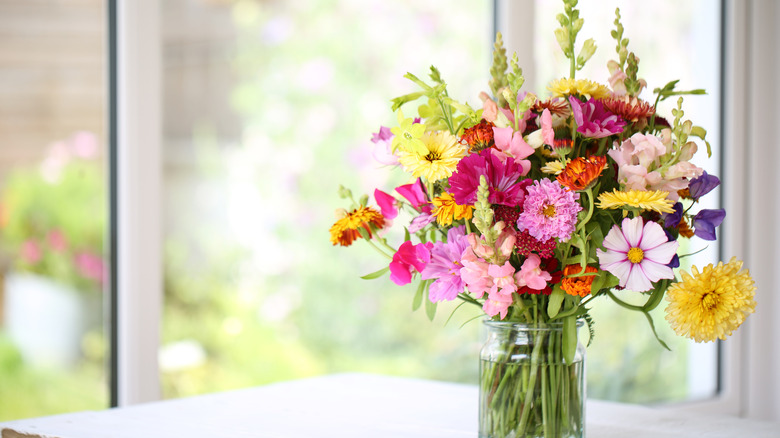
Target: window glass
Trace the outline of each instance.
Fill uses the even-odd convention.
[[[77,2],[1,0],[0,13],[0,421],[108,407],[102,316],[103,287],[106,279],[104,236],[106,228],[105,66],[105,6],[102,0],[85,0]]]
[[[670,0],[639,2],[582,0],[577,4],[585,23],[579,35],[577,52],[584,39],[593,38],[598,46],[596,53],[578,76],[606,84],[609,74],[605,64],[611,59],[617,59],[616,44],[609,34],[614,27],[615,9],[619,6],[625,37],[630,39],[628,49],[639,57],[639,76],[647,81],[647,87],[641,97],[653,103],[656,97],[651,91],[679,78],[676,90],[706,89],[708,95],[684,97],[685,118],[707,129],[707,138],[714,147],[712,158],[708,159],[703,142],[693,162],[713,174],[720,176],[719,139],[721,32],[719,3],[703,0],[681,2]],[[675,335],[664,318],[665,301],[652,314],[660,336],[673,351],[666,351],[657,343],[643,314],[625,311],[605,297],[594,303],[592,314],[595,321],[596,338],[588,350],[588,395],[593,398],[647,403],[701,399],[713,396],[717,390],[717,344],[697,344]],[[560,2],[536,0],[535,60],[536,90],[543,90],[551,80],[568,73],[568,61],[561,52],[553,33],[559,25],[555,17],[561,10]],[[691,264],[701,267],[718,259],[718,244],[693,237],[687,245],[688,253],[701,252],[681,260],[682,268],[688,270]],[[672,98],[658,104],[660,114],[670,117],[678,99]],[[718,193],[714,191],[700,201],[700,208],[718,208]]]
[[[487,88],[491,41],[492,2],[450,1],[262,1],[170,0],[162,3],[164,62],[165,306],[160,356],[164,396],[174,397],[333,372],[359,371],[476,382],[480,336],[478,322],[459,328],[472,315],[460,311],[445,325],[454,307],[440,306],[434,323],[429,322],[424,311],[411,312],[414,290],[395,286],[385,278],[365,281],[358,277],[386,267],[389,262],[362,241],[347,249],[330,246],[328,230],[333,223],[340,183],[351,188],[356,197],[380,187],[390,193],[404,176],[379,166],[372,157],[371,134],[396,122],[388,99],[417,90],[403,75],[408,71],[425,78],[432,63],[440,69],[452,95],[478,106],[478,92]]]

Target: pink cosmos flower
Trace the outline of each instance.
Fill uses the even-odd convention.
[[[415,245],[409,241],[405,241],[398,249],[389,265],[391,281],[398,285],[410,284],[413,272],[420,272],[423,270],[430,259],[430,251],[433,243],[429,242]]]
[[[619,285],[627,289],[639,292],[647,291],[653,288],[652,283],[664,279],[673,279],[674,275],[671,267],[667,266],[675,255],[679,245],[677,241],[669,241],[666,234],[658,223],[649,221],[645,224],[640,216],[632,219],[624,218],[620,228],[615,224],[604,239],[603,245],[606,250],[596,249],[601,269],[610,272],[619,279]]]
[[[384,216],[386,220],[391,220],[398,216],[398,212],[397,203],[396,199],[392,196],[378,189],[375,189],[374,196],[377,204],[380,208],[382,216]]]
[[[463,266],[461,260],[463,252],[469,247],[469,242],[464,232],[466,226],[461,226],[448,230],[447,242],[437,242],[433,245],[429,262],[421,273],[422,280],[437,279],[429,286],[429,299],[433,302],[445,300],[450,301],[456,298],[465,288],[465,283],[461,276],[460,271]]]
[[[456,170],[449,179],[452,193],[457,204],[464,205],[471,205],[476,202],[480,176],[485,175],[489,186],[489,196],[488,201],[492,204],[498,204],[510,206],[517,206],[521,204],[525,196],[524,188],[531,184],[531,179],[519,180],[528,171],[512,159],[502,163],[500,158],[494,155],[488,150],[484,150],[477,154],[472,154],[465,157],[458,162]]]
[[[557,238],[563,242],[567,241],[575,230],[577,215],[583,208],[578,204],[579,194],[567,190],[557,181],[551,181],[547,179],[534,181],[534,185],[528,187],[523,206],[523,211],[516,222],[519,231],[527,230],[532,236],[541,241]]]
[[[626,124],[625,120],[618,116],[606,110],[601,102],[595,99],[591,98],[586,102],[582,102],[577,98],[573,96],[569,96],[573,116],[578,127],[577,131],[586,137],[593,138],[602,138],[622,132]]]
[[[507,159],[511,157],[522,169],[521,175],[527,174],[531,167],[531,161],[524,159],[534,153],[534,149],[529,145],[524,140],[521,132],[516,132],[511,128],[503,128],[493,127],[494,139],[495,145],[497,149],[490,149],[492,153],[500,159],[502,163],[506,163]]]
[[[552,278],[551,274],[545,271],[540,268],[541,260],[539,256],[535,254],[531,254],[524,262],[520,270],[515,275],[516,284],[520,287],[525,286],[534,290],[540,290],[544,289]]]

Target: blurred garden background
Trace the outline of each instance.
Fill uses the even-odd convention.
[[[411,312],[414,287],[397,287],[385,278],[365,281],[358,277],[385,267],[387,261],[360,242],[349,248],[331,247],[327,236],[337,207],[348,207],[336,194],[341,183],[358,196],[380,186],[389,193],[405,176],[373,162],[371,134],[396,122],[388,100],[415,89],[403,76],[408,71],[424,77],[432,64],[440,69],[452,97],[479,106],[478,92],[487,90],[493,37],[493,3],[468,1],[254,0],[162,0],[164,215],[165,300],[160,351],[161,382],[166,399],[330,373],[357,371],[476,383],[481,327],[474,310],[441,304],[432,323],[423,311]],[[102,290],[105,283],[106,184],[105,3],[98,0],[70,2],[0,0],[0,33],[17,37],[0,39],[0,243],[4,282],[0,305],[0,421],[108,406]],[[596,339],[588,350],[588,393],[593,398],[654,403],[706,397],[717,391],[715,348],[697,349],[673,335],[658,308],[654,323],[674,352],[662,350],[642,315],[623,312],[605,300],[595,303]],[[683,89],[703,86],[717,93],[686,103],[686,115],[716,132],[717,114],[719,17],[700,1],[682,4],[664,0],[649,6],[621,4],[624,24],[651,90],[679,77]],[[43,307],[61,298],[38,297],[28,310],[9,311],[18,301],[9,290],[24,276],[51,279],[86,304],[58,304],[54,315],[74,307],[77,322],[42,326],[41,320],[54,321]],[[607,81],[606,61],[614,51],[608,35],[617,2],[581,1],[585,35],[595,37],[600,47],[590,65],[589,77]],[[541,92],[561,61],[552,33],[558,2],[536,1],[536,91]],[[76,340],[60,353],[44,343],[58,332],[75,332]]]

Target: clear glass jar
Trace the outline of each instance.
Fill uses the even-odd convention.
[[[586,397],[585,380],[585,349],[578,340],[572,363],[566,363],[564,356],[563,323],[550,323],[533,325],[485,320],[486,340],[480,353],[480,393],[479,438],[580,438],[584,437],[584,406]],[[578,320],[577,329],[584,323]]]

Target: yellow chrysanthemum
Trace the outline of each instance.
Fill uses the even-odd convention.
[[[456,137],[445,131],[427,132],[420,137],[426,150],[426,154],[417,153],[406,150],[400,154],[399,161],[403,166],[405,171],[409,172],[415,177],[421,177],[433,182],[451,176],[460,160],[466,153],[466,148],[458,141]]]
[[[651,210],[660,213],[674,213],[673,206],[674,202],[667,198],[669,192],[661,191],[645,191],[632,189],[624,192],[616,190],[612,192],[606,192],[599,195],[597,206],[602,209],[613,209],[629,207],[645,210]]]
[[[370,239],[372,232],[372,228],[376,230],[383,228],[385,225],[385,220],[381,213],[370,207],[361,206],[350,212],[340,209],[337,213],[338,219],[330,229],[330,240],[333,245],[350,246],[356,239],[361,237],[360,227],[364,229]]]
[[[701,274],[694,265],[691,270],[693,275],[683,272],[681,281],[672,285],[667,291],[666,300],[670,303],[666,309],[666,319],[677,334],[701,342],[709,342],[719,338],[724,340],[743,323],[747,316],[755,311],[754,295],[756,288],[748,270],[740,271],[743,263],[733,257],[726,266],[720,261],[716,267],[711,264],[705,267]]]
[[[553,97],[567,97],[570,95],[580,95],[588,98],[592,97],[598,99],[610,98],[612,94],[608,87],[587,79],[576,79],[564,78],[551,81],[547,89],[552,92]]]
[[[451,225],[453,220],[465,219],[467,220],[472,218],[473,210],[473,206],[469,205],[460,205],[456,203],[452,194],[448,193],[443,193],[442,195],[434,198],[432,202],[435,207],[433,213],[436,217],[437,222],[441,225]]]

